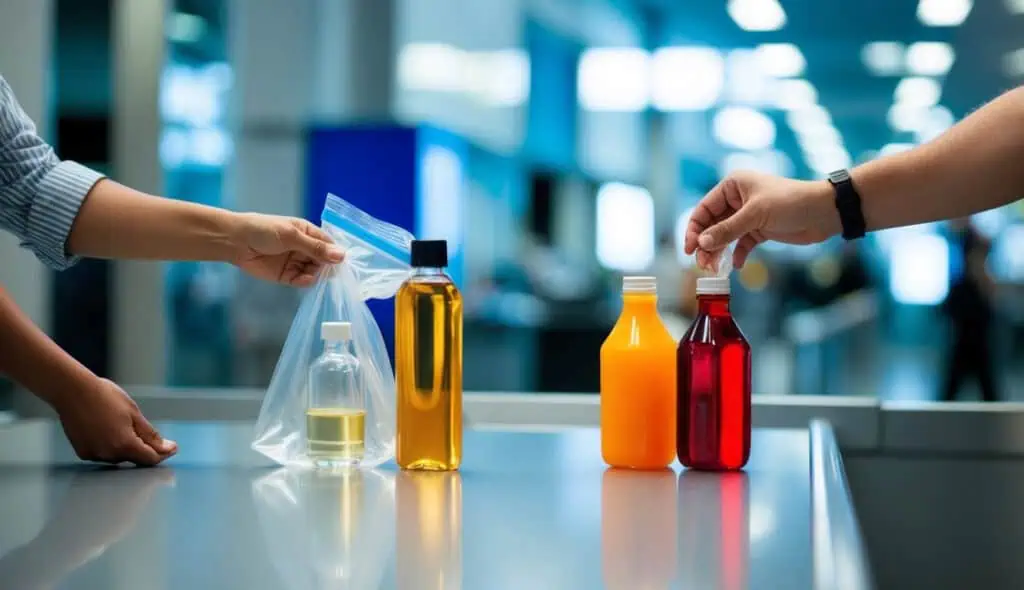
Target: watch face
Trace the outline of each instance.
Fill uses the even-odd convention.
[[[833,172],[829,174],[829,179],[833,184],[837,184],[849,180],[850,178],[849,172],[845,169],[841,169]]]

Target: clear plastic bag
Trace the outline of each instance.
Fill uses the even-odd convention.
[[[320,328],[323,322],[345,321],[351,323],[351,337],[354,353],[361,363],[366,390],[365,451],[359,466],[372,467],[392,459],[395,447],[395,381],[388,353],[380,330],[365,301],[370,298],[386,299],[392,297],[411,272],[408,253],[414,236],[403,229],[376,219],[334,195],[328,195],[322,215],[322,226],[346,254],[343,262],[322,272],[316,284],[305,294],[291,327],[262,406],[256,426],[252,448],[282,465],[308,467],[314,465],[308,455],[305,418],[309,367],[323,350]]]

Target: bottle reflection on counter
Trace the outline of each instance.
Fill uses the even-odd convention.
[[[397,571],[398,587],[403,590],[459,590],[462,585],[462,482],[459,472],[401,471],[397,477]]]
[[[714,588],[722,590],[744,590],[748,588],[750,553],[749,485],[747,475],[743,471],[713,473],[686,469],[679,476],[678,495],[680,572],[683,588]]]
[[[315,515],[316,521],[310,523],[312,559],[316,570],[316,577],[326,586],[351,583],[356,565],[352,561],[363,525],[364,491],[365,486],[362,472],[358,470],[339,470],[332,472],[314,472],[306,489],[309,514]]]
[[[676,569],[676,473],[670,469],[648,471],[611,468],[605,470],[602,481],[601,519],[602,565],[605,587],[611,590],[660,590],[670,588]]]

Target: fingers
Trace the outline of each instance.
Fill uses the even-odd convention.
[[[725,197],[724,180],[714,187],[697,205],[689,219],[684,239],[684,250],[686,254],[693,254],[698,246],[699,236],[710,226],[715,222],[716,218],[724,213],[727,209],[727,202]]]
[[[736,212],[704,230],[698,238],[698,244],[701,249],[711,252],[725,248],[730,243],[737,240],[745,235],[758,229],[758,217],[755,205],[748,204],[745,206],[741,206]]]
[[[304,220],[297,220],[293,230],[282,236],[286,248],[295,250],[323,263],[334,264],[341,262],[343,258],[343,252],[334,244],[329,236],[319,228]]]
[[[122,460],[131,462],[139,466],[155,466],[165,459],[166,457],[157,452],[154,448],[147,444],[140,438],[136,437],[132,437],[116,449]]]
[[[734,268],[742,268],[752,251],[763,239],[758,232],[753,232],[742,237],[737,244],[733,254],[733,264]]]
[[[133,418],[133,424],[135,432],[139,438],[153,449],[162,455],[167,456],[173,455],[177,450],[177,444],[173,441],[164,439],[152,425],[141,413],[137,413]]]

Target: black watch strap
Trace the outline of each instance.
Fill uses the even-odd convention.
[[[839,215],[842,228],[842,235],[845,240],[853,240],[865,236],[866,224],[862,209],[860,196],[854,186],[848,170],[842,169],[829,174],[828,179],[835,192],[835,202]]]

